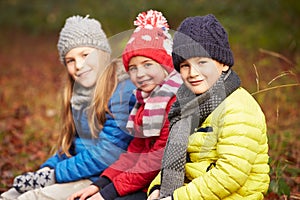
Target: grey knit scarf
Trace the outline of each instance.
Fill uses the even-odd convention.
[[[222,74],[215,84],[206,92],[198,96],[197,96],[183,84],[179,89],[176,95],[178,100],[173,104],[169,113],[170,127],[170,132],[162,162],[162,171],[161,175],[162,179],[161,183],[160,198],[163,198],[172,195],[175,189],[183,186],[185,175],[184,167],[186,163],[187,155],[188,138],[205,120],[222,101],[240,86],[240,80],[237,74],[234,71],[230,70],[227,72]]]
[[[90,102],[91,102],[94,89],[94,85],[90,87],[85,87],[80,84],[75,82],[74,84],[72,96],[70,101],[73,109],[79,110],[81,109],[85,109]]]

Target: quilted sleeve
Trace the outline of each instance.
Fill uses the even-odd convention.
[[[212,125],[217,133],[218,137],[216,148],[217,158],[215,167],[202,175],[194,179],[188,184],[175,190],[174,195],[174,199],[222,199],[234,193],[241,188],[249,177],[260,148],[259,144],[265,134],[265,121],[264,116],[260,108],[252,98],[246,98],[242,101],[226,102],[221,104],[213,113],[212,118]]]

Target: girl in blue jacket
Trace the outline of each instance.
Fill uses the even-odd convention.
[[[19,176],[14,179],[14,188],[1,195],[5,199],[64,199],[74,192],[89,185],[93,179],[99,177],[99,174],[118,158],[120,154],[126,150],[128,145],[132,138],[127,132],[126,127],[128,116],[135,103],[135,99],[131,92],[136,88],[131,82],[120,60],[114,60],[108,65],[111,51],[105,34],[101,28],[101,24],[94,19],[78,16],[74,16],[67,19],[65,25],[61,31],[57,46],[61,62],[65,65],[68,73],[68,77],[63,96],[62,115],[62,131],[59,137],[58,144],[58,149],[56,153],[41,165],[41,169],[36,172],[29,172]],[[92,101],[94,89],[97,90],[94,97],[96,99]],[[90,116],[92,123],[88,123],[88,116]],[[91,102],[95,102],[95,105],[90,105]]]

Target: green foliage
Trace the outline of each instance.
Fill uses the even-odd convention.
[[[299,67],[282,55],[275,52],[266,51],[261,49],[259,54],[253,56],[253,51],[247,51],[250,55],[243,52],[243,48],[239,48],[237,56],[238,64],[233,68],[238,72],[241,77],[243,86],[248,89],[257,100],[261,106],[266,116],[268,131],[268,138],[270,163],[270,181],[269,190],[266,199],[286,199],[295,196],[299,190],[299,179],[300,175],[299,160],[299,151],[300,141],[294,138],[299,137],[300,120],[298,111],[300,94],[298,91],[300,86],[299,73]],[[254,63],[252,69],[250,63]]]
[[[283,53],[289,56],[293,60],[295,56],[299,51],[299,43],[300,33],[299,29],[300,23],[299,19],[300,15],[300,1],[296,0],[246,0],[242,1],[230,0],[221,1],[213,0],[190,0],[188,3],[183,0],[167,0],[163,1],[159,0],[112,0],[108,1],[104,0],[53,0],[49,1],[43,0],[33,0],[29,1],[19,0],[2,0],[0,3],[0,26],[10,28],[21,28],[36,34],[43,32],[53,31],[57,33],[67,17],[75,14],[84,15],[88,14],[100,20],[104,28],[109,36],[133,28],[133,21],[137,13],[150,9],[156,9],[162,11],[167,18],[172,29],[175,29],[186,16],[203,15],[210,13],[215,14],[224,25],[229,33],[231,42],[241,45],[250,49],[264,48]]]
[[[287,181],[283,178],[285,167],[286,169],[286,165],[282,166],[281,165],[279,162],[277,167],[276,165],[276,168],[271,168],[271,174],[274,174],[275,176],[275,178],[270,181],[269,190],[269,192],[273,192],[279,195],[285,195],[290,196],[290,188],[286,182]]]

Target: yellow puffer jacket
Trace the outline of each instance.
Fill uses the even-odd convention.
[[[190,161],[185,164],[186,184],[174,191],[173,196],[175,200],[227,199],[250,199],[248,200],[264,199],[263,195],[267,192],[269,184],[268,146],[267,141],[265,117],[260,107],[251,95],[243,88],[239,88],[224,100],[208,117],[202,125],[189,137],[188,148],[187,150]],[[150,185],[149,190],[155,185],[160,185],[160,173]]]

